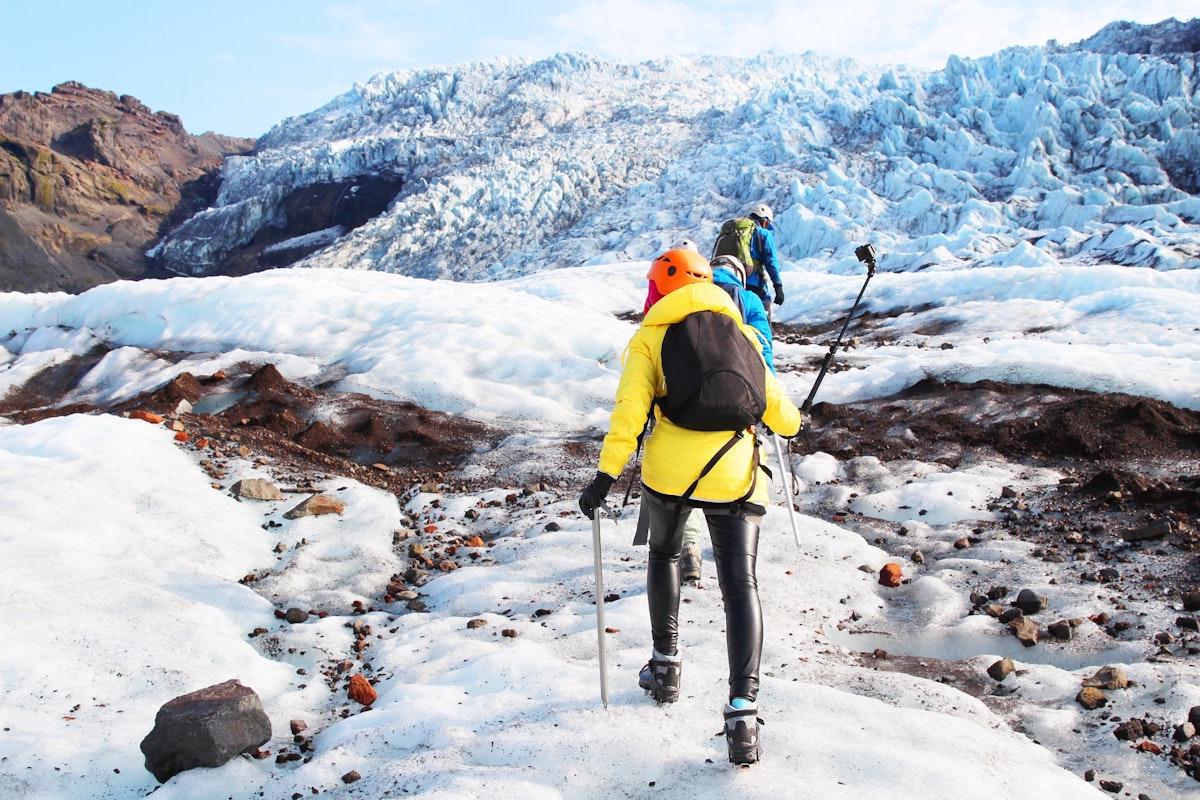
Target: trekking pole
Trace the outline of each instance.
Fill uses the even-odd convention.
[[[605,636],[606,628],[604,612],[604,594],[602,568],[600,529],[600,517],[602,512],[615,522],[617,517],[606,503],[602,502],[593,515],[592,521],[594,554],[596,613],[600,676],[601,697],[604,708],[608,707],[607,661]]]
[[[780,464],[781,476],[786,497],[786,505],[789,515],[790,524],[797,547],[801,547],[800,537],[793,501],[793,491],[790,458],[785,461],[779,435],[772,432],[777,456]]]
[[[801,412],[806,415],[811,408],[814,397],[827,371],[847,329],[861,301],[868,283],[876,272],[875,248],[869,243],[856,248],[855,253],[859,261],[866,263],[868,269],[867,276],[838,336],[823,360],[821,368],[808,396],[801,407]]]

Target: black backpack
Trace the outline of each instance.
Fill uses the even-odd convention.
[[[714,311],[698,311],[669,326],[663,340],[661,359],[667,395],[657,401],[664,415],[678,426],[701,431],[741,431],[757,423],[766,409],[765,366],[762,358],[734,320],[726,314]]]

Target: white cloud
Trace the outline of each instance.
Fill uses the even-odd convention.
[[[1054,38],[1066,44],[1088,37],[1110,22],[1121,19],[1150,24],[1173,16],[1187,20],[1195,13],[1188,3],[1166,0],[1148,2],[1068,0],[1064,2],[1036,3],[1024,0],[882,3],[877,0],[847,0],[834,4],[809,0],[777,0],[755,4],[622,0],[583,0],[559,6],[561,10],[548,20],[549,28],[519,41],[497,39],[492,43],[514,53],[532,55],[577,49],[621,61],[641,61],[673,53],[704,53],[749,56],[765,51],[794,52],[812,51],[875,63],[901,63],[939,69],[951,53],[976,58],[1013,45],[1041,45]]]

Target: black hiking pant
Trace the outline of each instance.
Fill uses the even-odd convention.
[[[763,630],[756,575],[756,563],[762,507],[752,504],[743,504],[737,507],[703,508],[709,530],[726,619],[726,640],[729,665],[729,696],[753,699],[757,697]],[[666,500],[643,487],[642,502],[649,517],[649,558],[647,572],[647,591],[654,649],[665,655],[678,653],[678,614],[680,602],[680,561],[684,521],[691,508]]]

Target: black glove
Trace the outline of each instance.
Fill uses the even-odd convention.
[[[579,499],[579,506],[584,515],[590,519],[593,519],[597,508],[603,503],[615,479],[608,474],[598,471],[595,478],[582,492]]]
[[[785,298],[783,288],[781,283],[773,284],[774,296],[774,305],[782,305]]]

